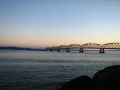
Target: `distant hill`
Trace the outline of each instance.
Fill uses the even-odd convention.
[[[38,51],[46,51],[46,49],[42,48],[30,48],[18,47],[0,47],[0,50],[25,50]]]

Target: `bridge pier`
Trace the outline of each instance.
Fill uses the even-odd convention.
[[[70,48],[66,48],[66,52],[70,52]]]
[[[99,54],[100,53],[105,53],[104,48],[100,48]]]
[[[82,48],[80,48],[79,53],[83,53],[84,51],[84,49]]]
[[[57,52],[60,52],[60,49],[58,47]]]
[[[52,50],[54,49],[49,49],[50,52],[54,51]]]

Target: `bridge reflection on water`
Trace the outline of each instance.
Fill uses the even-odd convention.
[[[91,43],[81,44],[83,45],[78,44],[64,45],[57,46],[49,47],[46,48],[47,51],[55,51],[59,52],[65,50],[63,51],[70,52],[73,50],[77,50],[79,53],[83,53],[85,50],[83,49],[99,49],[99,53],[105,53],[105,49],[118,49],[119,51],[120,47],[120,43],[118,42],[116,43],[109,43],[103,44]]]

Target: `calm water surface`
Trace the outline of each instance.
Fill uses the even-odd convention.
[[[113,65],[120,64],[120,51],[106,51],[106,53],[104,54],[99,54],[98,51],[87,51],[84,53],[70,52],[72,53],[60,52],[61,53],[53,52],[48,52],[30,51],[26,51],[0,50],[0,90],[56,90],[61,87],[61,86],[64,82],[81,75],[89,75],[91,78],[94,74],[94,73],[101,69],[102,69],[107,66]]]

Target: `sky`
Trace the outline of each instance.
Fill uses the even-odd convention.
[[[101,44],[115,42],[120,42],[120,0],[0,0],[0,46],[11,46],[32,47],[44,47],[62,45],[76,44],[93,43],[97,43]]]

